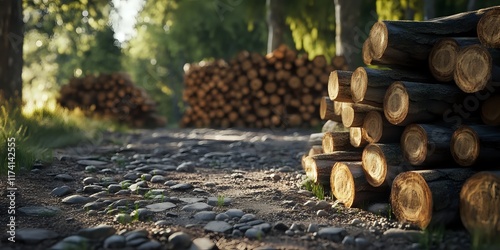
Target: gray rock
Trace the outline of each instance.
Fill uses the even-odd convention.
[[[359,249],[366,249],[370,244],[368,240],[364,238],[360,237],[359,237],[357,238],[356,238],[354,242],[355,242],[355,246]]]
[[[185,162],[181,164],[176,168],[176,171],[180,172],[184,172],[191,173],[195,171],[195,168],[196,166],[194,162]]]
[[[82,229],[77,232],[77,235],[85,237],[91,240],[101,240],[106,238],[114,234],[115,234],[116,230],[115,228],[109,225],[100,225],[95,227]]]
[[[256,219],[256,216],[253,214],[244,214],[239,220],[238,222],[241,223],[243,223],[251,221]]]
[[[254,239],[258,239],[258,240],[262,239],[262,237],[266,234],[263,231],[257,228],[251,228],[247,230],[246,229],[245,236],[246,237],[253,240]]]
[[[215,219],[216,215],[216,213],[212,211],[203,211],[196,213],[194,216],[195,219],[203,221],[211,221]]]
[[[239,179],[244,178],[244,175],[241,173],[234,173],[229,176],[234,179]]]
[[[16,230],[16,238],[14,239],[30,244],[35,244],[42,241],[50,239],[56,238],[59,236],[56,232],[49,230],[45,229],[31,228],[22,228]]]
[[[319,228],[317,224],[311,223],[310,225],[309,223],[307,230],[305,230],[309,233],[312,233],[317,232]]]
[[[268,223],[260,223],[262,224],[255,225],[251,228],[262,230],[261,231],[265,232],[269,232],[271,230],[272,226]]]
[[[224,221],[230,218],[229,217],[226,213],[219,213],[215,218],[215,220],[220,221]]]
[[[71,175],[67,174],[59,174],[54,177],[55,181],[56,180],[68,182],[70,181],[74,181],[74,179]]]
[[[308,201],[303,204],[304,207],[315,208],[316,206],[316,202],[311,200]]]
[[[151,210],[144,208],[140,208],[131,212],[130,216],[134,219],[138,219],[140,221],[146,221],[152,219],[153,213]]]
[[[169,236],[168,240],[170,248],[173,249],[186,249],[191,246],[192,242],[191,240],[191,236],[183,232],[176,232]]]
[[[106,190],[98,192],[97,192],[89,196],[91,198],[96,198],[96,199],[98,198],[105,197],[109,195],[108,191],[104,191]]]
[[[281,222],[278,222],[272,227],[276,230],[281,231],[285,231],[289,229],[289,228],[285,223]]]
[[[93,194],[98,192],[103,191],[103,187],[102,187],[98,185],[88,185],[83,187],[83,191],[84,193]]]
[[[124,189],[121,190],[115,193],[115,195],[130,195],[131,193],[131,191],[127,189],[126,190]]]
[[[356,226],[362,223],[363,222],[359,219],[356,218],[354,219],[350,222],[351,225]]]
[[[236,217],[240,218],[241,217],[245,214],[242,210],[238,209],[228,209],[226,212],[226,213],[230,218],[234,218]]]
[[[210,187],[215,187],[216,185],[216,183],[212,182],[206,182],[203,184],[205,187],[212,188]]]
[[[65,197],[62,201],[62,203],[69,204],[81,204],[86,203],[93,200],[96,200],[92,198],[79,195],[70,195],[72,196]]]
[[[156,221],[154,224],[158,226],[168,226],[170,223],[168,221],[164,220],[158,220],[160,221]]]
[[[205,231],[214,232],[223,233],[227,232],[232,229],[232,227],[229,223],[222,221],[212,221],[208,223],[204,228]]]
[[[128,180],[133,181],[139,178],[141,176],[138,173],[134,172],[130,172],[126,174],[123,177],[124,180]]]
[[[135,249],[139,250],[158,250],[162,248],[161,243],[155,240],[150,240],[152,241],[148,241],[140,245]]]
[[[120,235],[113,235],[107,238],[106,239],[103,244],[105,249],[121,249],[125,247],[126,245],[126,241],[124,236]]]
[[[65,185],[66,186],[57,187],[52,190],[50,194],[53,196],[60,197],[64,196],[74,191],[69,187]]]
[[[232,237],[239,237],[243,236],[243,234],[240,230],[236,229],[235,228],[232,232]]]
[[[19,208],[19,211],[29,216],[49,217],[51,217],[55,216],[61,212],[61,211],[58,207],[50,206],[26,206],[28,207],[23,207]]]
[[[207,203],[212,206],[227,206],[231,204],[232,203],[232,199],[227,197],[209,197]]]
[[[173,180],[169,180],[165,182],[164,185],[167,186],[173,186],[177,184],[178,184],[178,182]]]
[[[97,172],[98,168],[96,166],[90,165],[91,166],[86,166],[85,168],[85,172],[90,173],[92,173]]]
[[[135,239],[142,238],[147,239],[149,235],[149,233],[147,230],[143,229],[140,229],[136,230],[130,231],[124,234],[125,237],[127,242],[131,241]]]
[[[118,222],[122,224],[127,224],[131,222],[132,222],[133,219],[132,218],[129,214],[121,213],[115,215],[114,220],[116,222]]]
[[[371,205],[370,205],[367,210],[372,213],[381,215],[386,216],[390,211],[390,204],[388,203],[376,203]]]
[[[100,181],[97,178],[93,177],[87,177],[83,179],[82,183],[85,185],[90,185],[98,183]]]
[[[197,238],[192,241],[192,244],[190,249],[188,250],[213,250],[217,249],[217,248],[214,242],[208,238],[204,238]]]
[[[190,197],[186,197],[182,198],[179,198],[180,201],[191,204],[191,203],[195,203],[204,201],[205,200],[204,198]],[[210,203],[209,205],[211,205]]]
[[[274,173],[270,175],[269,174],[269,178],[270,178],[274,181],[276,182],[280,180],[281,180],[281,176],[278,174]]]
[[[205,193],[206,193],[208,192],[201,188],[194,188],[192,191],[192,192],[200,194]]]
[[[281,172],[291,172],[295,171],[292,167],[288,166],[285,166],[281,167],[276,171]]]
[[[160,183],[165,181],[165,177],[160,175],[156,175],[154,176],[149,180],[153,183]]]
[[[302,225],[298,223],[293,223],[290,227],[289,229],[295,231],[302,231],[304,230],[303,225]]]
[[[181,209],[182,211],[191,212],[207,211],[211,211],[213,208],[213,207],[205,203],[197,202],[199,203],[194,203],[186,205]]]
[[[109,193],[115,193],[121,190],[122,190],[122,186],[118,184],[111,184],[109,185],[108,185],[107,189]]]
[[[152,181],[153,175],[149,174],[148,174],[142,174],[140,178],[143,180],[154,182]]]
[[[316,214],[318,217],[324,217],[328,216],[328,213],[324,210],[318,210]]]
[[[171,190],[180,191],[187,190],[193,188],[193,186],[191,184],[187,183],[181,183],[179,184],[178,184],[171,186],[170,187]]]
[[[100,166],[108,164],[108,162],[101,161],[95,160],[80,160],[76,162],[81,165],[89,165]]]
[[[317,210],[318,209],[323,209],[323,210],[327,209],[331,207],[331,204],[325,200],[321,200],[317,202],[315,206]]]
[[[290,236],[294,236],[295,234],[293,230],[286,230],[285,233],[285,235]]]
[[[347,235],[347,237],[346,235],[342,241],[342,244],[351,246],[354,245],[355,241],[353,236]]]
[[[57,250],[78,249],[84,249],[84,248],[89,246],[89,241],[87,238],[75,235],[73,235],[65,238],[51,247],[50,250]]]
[[[158,203],[147,205],[146,208],[154,212],[160,212],[173,208],[177,207],[176,206],[174,203],[168,202],[161,202],[163,203]]]
[[[406,230],[393,228],[388,230],[383,233],[383,238],[387,239],[390,238],[405,238],[409,240],[414,242],[420,240],[423,234],[423,232],[422,231],[414,230]]]
[[[319,230],[317,234],[320,238],[330,240],[336,242],[341,242],[343,238],[347,235],[347,231],[343,228],[331,227],[326,227],[328,228],[323,228]]]
[[[88,211],[89,210],[98,210],[106,206],[107,204],[103,202],[88,202],[90,203],[86,203],[83,207],[84,209]]]

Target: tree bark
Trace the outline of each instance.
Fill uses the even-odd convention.
[[[362,44],[356,44],[358,39],[360,41],[360,35],[356,28],[359,26],[360,12],[362,4],[362,0],[334,0],[335,7],[336,27],[336,56],[344,56],[350,69],[354,69],[357,65],[361,64],[358,51]]]
[[[268,41],[267,52],[270,53],[280,45],[283,43],[283,39],[285,27],[285,23],[283,9],[282,9],[285,3],[281,0],[266,0],[267,13],[268,33]]]
[[[0,83],[0,102],[4,99],[13,101],[20,104],[22,100],[22,78],[23,56],[22,58],[24,35],[24,25],[22,13],[22,1],[14,0],[4,0],[0,2]]]
[[[330,153],[318,154],[313,156],[309,156],[305,157],[304,162],[304,169],[308,178],[314,182],[327,186],[331,185],[330,184],[330,176],[333,165],[337,162],[342,161],[360,161],[362,153],[361,151],[335,151],[337,152]]]

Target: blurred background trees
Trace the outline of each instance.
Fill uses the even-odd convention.
[[[162,0],[23,0],[24,44],[23,92],[25,101],[30,105],[44,105],[54,99],[54,93],[71,78],[91,74],[124,71],[129,73],[137,84],[146,90],[158,104],[160,112],[173,124],[177,123],[183,108],[181,97],[182,93],[183,68],[185,64],[219,58],[229,60],[242,50],[265,53],[282,43],[301,52],[306,52],[311,58],[321,53],[329,57],[339,54],[344,54],[353,68],[360,65],[361,46],[367,35],[372,24],[379,19],[403,19],[420,20],[500,4],[500,0],[477,1],[471,0],[347,0]],[[120,11],[116,6],[136,1],[140,7],[136,17],[133,11]],[[135,19],[132,33],[123,35],[119,24]],[[0,18],[6,15],[0,12]]]

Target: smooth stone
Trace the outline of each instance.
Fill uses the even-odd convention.
[[[295,231],[301,231],[303,230],[303,226],[302,225],[297,223],[293,223],[290,227],[289,229]]]
[[[320,209],[324,210],[330,208],[331,206],[331,204],[325,200],[321,200],[317,202],[315,206],[317,208],[315,209]]]
[[[328,216],[328,213],[324,210],[318,210],[316,214],[317,214],[318,217],[324,217]]]
[[[170,223],[168,221],[164,220],[158,220],[160,221],[156,221],[154,224],[158,226],[168,226]]]
[[[123,177],[123,179],[133,181],[137,179],[137,177],[138,179],[140,175],[138,173],[132,172],[130,172],[126,174]]]
[[[130,216],[134,219],[138,219],[140,221],[146,221],[152,218],[153,214],[154,213],[150,210],[145,208],[140,208],[131,212]]]
[[[214,206],[218,206],[222,205],[220,204],[221,202],[223,206],[227,206],[231,204],[232,203],[232,199],[227,197],[220,198],[218,197],[209,197],[207,203],[210,205]]]
[[[16,230],[15,239],[30,244],[35,244],[42,241],[50,239],[56,238],[59,236],[56,232],[49,230],[45,229],[31,228],[22,228]]]
[[[153,183],[160,183],[165,181],[165,177],[160,175],[156,175],[154,176],[149,180]]]
[[[205,221],[211,221],[215,219],[216,215],[216,213],[212,211],[203,211],[196,213],[194,216],[195,219]]]
[[[206,182],[202,185],[209,188],[217,186],[216,185],[216,183],[212,182]]]
[[[351,225],[356,226],[362,223],[363,222],[359,219],[356,218],[354,219],[350,222]]]
[[[354,245],[354,241],[355,241],[353,236],[347,235],[347,237],[346,235],[342,241],[342,244],[345,245]]]
[[[113,235],[105,239],[104,244],[103,244],[106,249],[120,248],[120,249],[125,247],[126,243],[125,237],[121,235]]]
[[[388,230],[383,233],[383,238],[387,239],[388,238],[405,238],[411,241],[417,241],[422,238],[423,233],[422,231],[414,230],[406,230],[394,228]]]
[[[216,221],[224,221],[230,218],[229,217],[226,213],[219,213],[215,218]]]
[[[328,228],[323,228],[319,230],[317,234],[320,238],[330,240],[336,242],[341,242],[343,238],[347,235],[347,231],[343,228],[331,227],[326,227]]]
[[[55,216],[61,212],[61,211],[58,207],[50,206],[30,206],[26,207],[23,207],[19,208],[19,211],[29,216],[49,217],[51,217]]]
[[[50,250],[60,250],[77,249],[81,249],[89,245],[89,241],[87,238],[75,235],[64,238],[62,241],[61,241],[50,247]]]
[[[181,191],[193,188],[193,186],[191,184],[187,183],[182,183],[178,184],[171,186],[170,187],[171,190]]]
[[[81,165],[90,165],[99,166],[108,164],[108,162],[101,161],[95,160],[78,160],[77,163]]]
[[[64,196],[71,193],[73,191],[70,187],[66,186],[60,186],[62,187],[57,187],[52,190],[50,194],[53,196],[60,197]]]
[[[225,212],[230,218],[234,218],[236,217],[240,218],[241,217],[245,214],[242,210],[238,209],[229,209]]]
[[[154,182],[152,181],[153,175],[149,174],[142,174],[140,178],[144,180]]]
[[[111,184],[109,185],[108,185],[107,189],[109,193],[115,193],[121,190],[122,190],[122,186],[118,184]]]
[[[97,192],[89,196],[89,197],[94,198],[98,198],[105,197],[109,195],[108,191],[104,191],[106,190],[98,192]]]
[[[318,225],[316,224],[310,223],[312,224],[309,224],[307,229],[306,232],[311,233],[317,232],[319,229]]]
[[[147,230],[143,229],[138,229],[136,230],[130,231],[124,234],[124,237],[125,235],[127,241],[129,241],[140,238],[145,238],[147,239],[149,235],[149,233]]]
[[[180,172],[184,172],[191,173],[195,171],[195,168],[196,166],[194,162],[185,162],[181,164],[176,168],[176,171]]]
[[[354,242],[355,242],[355,246],[360,249],[366,249],[370,244],[368,240],[364,238],[360,237],[359,237],[357,238],[356,238]]]
[[[93,177],[87,177],[82,181],[83,183],[83,185],[90,185],[94,184],[99,183],[99,180],[97,178]]]
[[[193,203],[201,202],[205,200],[204,198],[190,197],[186,198],[179,198],[180,201],[190,204]],[[211,205],[210,203],[209,205]]]
[[[85,237],[91,240],[101,240],[115,234],[116,230],[113,226],[107,225],[101,225],[94,227],[90,228],[86,228],[82,229],[77,232],[77,235]]]
[[[148,173],[151,175],[161,175],[163,176],[167,174],[167,171],[156,169],[152,170]]]
[[[97,172],[98,168],[96,166],[90,165],[91,166],[86,166],[85,168],[85,172],[91,173],[96,172]]]
[[[115,192],[115,195],[130,195],[131,193],[131,191],[127,189],[125,190],[121,190],[117,192]]]
[[[98,185],[88,185],[83,187],[83,191],[84,193],[93,194],[99,192],[103,190],[103,187],[102,187]]]
[[[81,204],[86,203],[92,200],[95,200],[92,198],[79,195],[70,195],[72,196],[65,197],[62,201],[62,203],[69,204]]]
[[[191,246],[192,242],[191,240],[191,236],[183,232],[176,232],[169,236],[168,240],[170,248],[173,249],[186,249]]]
[[[106,206],[106,203],[102,202],[90,202],[88,203],[87,203],[82,207],[86,210],[97,210],[102,208]]]
[[[251,228],[247,230],[246,229],[245,236],[246,237],[250,239],[262,239],[262,238],[265,234],[261,229],[255,228]]]
[[[168,202],[163,202],[161,203],[157,203],[148,205],[145,207],[153,212],[160,212],[173,208],[177,207],[176,206],[174,203]]]
[[[285,223],[281,222],[277,222],[273,227],[275,230],[282,231],[287,231],[289,228]]]
[[[181,209],[182,211],[191,212],[207,211],[211,211],[213,208],[213,207],[205,203],[197,202],[199,203],[194,203],[186,205]]]
[[[285,233],[285,235],[290,236],[294,236],[295,234],[293,230],[286,230]]]
[[[224,233],[232,229],[233,228],[229,223],[222,221],[212,221],[205,225],[204,230],[207,231],[213,232]]]
[[[114,220],[116,222],[118,222],[122,224],[127,224],[131,222],[132,222],[133,219],[132,218],[129,214],[121,213],[115,215]]]
[[[273,179],[272,180],[276,182],[280,180],[281,180],[281,176],[275,173],[274,173],[270,175],[269,174],[269,178]]]
[[[269,232],[271,230],[272,226],[268,223],[260,223],[262,224],[254,225],[252,228],[258,229],[263,231],[264,232]]]
[[[256,219],[256,216],[253,214],[244,214],[239,220],[238,222],[241,223],[243,223],[251,221]]]
[[[316,207],[316,202],[311,200],[308,201],[303,204],[303,206],[307,207],[312,208]]]
[[[293,172],[294,170],[292,167],[288,166],[284,166],[277,169],[279,170],[276,171],[281,172]]]
[[[178,184],[178,182],[173,180],[169,180],[165,182],[164,185],[167,186],[173,186]]]
[[[206,193],[208,192],[201,188],[194,188],[192,191],[192,192],[202,194],[202,193]]]
[[[67,174],[59,174],[54,177],[55,181],[56,180],[68,182],[70,181],[74,181],[74,179],[71,175]]]
[[[190,249],[188,250],[212,250],[219,249],[215,246],[217,245],[211,240],[208,238],[205,237],[201,238],[197,238],[192,241],[192,244]]]
[[[139,250],[156,250],[161,249],[162,246],[161,243],[155,240],[150,240],[152,241],[148,241],[140,245],[135,249]]]
[[[232,232],[232,237],[239,237],[243,236],[243,234],[240,230],[236,229],[235,228]]]

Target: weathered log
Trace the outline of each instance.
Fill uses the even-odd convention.
[[[313,145],[310,149],[307,155],[307,156],[311,156],[319,154],[323,154],[324,153],[323,149],[321,145]]]
[[[500,131],[498,128],[485,125],[462,125],[453,133],[450,144],[451,152],[455,162],[462,166],[470,166],[474,165],[478,167],[485,167],[489,165],[489,163],[494,162],[500,159]]]
[[[479,40],[477,38],[468,37],[464,38],[444,38],[435,43],[429,55],[429,68],[431,73],[437,81],[446,82],[452,81],[458,54],[461,48],[475,44],[479,44]]]
[[[436,125],[426,124],[411,124],[406,127],[401,137],[401,146],[404,157],[410,164],[417,166],[429,166],[449,163],[452,159],[450,148],[450,143],[453,131],[448,128]]]
[[[335,114],[334,103],[329,97],[323,97],[322,99],[321,97],[320,108],[320,118],[323,120],[330,120],[338,122],[341,122],[342,120],[341,116],[337,114]]]
[[[330,73],[328,84],[328,91],[330,99],[334,101],[347,102],[352,102],[350,87],[350,83],[353,72],[340,70],[335,70]]]
[[[385,117],[380,112],[376,111],[370,111],[365,115],[362,126],[364,132],[363,136],[367,142],[372,143],[378,143],[376,142],[387,143],[400,142],[400,140],[404,127],[399,126],[395,126],[389,123]]]
[[[323,134],[322,143],[322,147],[324,152],[327,153],[332,153],[336,151],[352,150],[353,148],[351,144],[350,143],[349,132],[327,132]]]
[[[500,8],[496,8],[488,11],[482,16],[478,23],[477,28],[477,34],[479,39],[484,46],[494,48],[500,48]]]
[[[330,120],[328,120],[323,126],[321,131],[323,132],[321,133],[332,132],[338,132],[347,131],[343,126],[341,123]]]
[[[480,45],[471,45],[459,51],[454,72],[454,79],[458,87],[463,91],[467,93],[474,93],[482,90],[486,88],[488,84],[494,84],[491,82],[500,81],[500,56],[500,52],[493,50],[489,50]]]
[[[437,169],[435,170],[422,170],[405,172],[398,175],[393,181],[390,199],[393,212],[399,221],[413,224],[423,229],[436,225],[445,225],[450,223],[459,219],[459,196],[461,187],[466,180],[476,172],[469,169]]]
[[[362,152],[360,151],[335,151],[337,152],[330,153],[320,154],[312,156],[307,156],[304,160],[304,167],[307,177],[314,182],[324,185],[329,186],[330,178],[331,171],[334,164],[339,161],[360,161]]]
[[[388,186],[392,185],[392,182],[397,175],[402,172],[413,170],[413,168],[404,163],[405,161],[402,152],[401,147],[399,143],[394,143],[390,144],[369,144],[364,148],[362,158],[362,165],[364,173],[368,183],[373,186],[377,187],[387,183]]]
[[[374,187],[369,184],[366,179],[360,162],[350,162],[342,161],[340,162],[336,162],[332,169],[331,168],[330,183],[331,191],[338,201],[342,202],[347,207],[359,206],[363,204],[374,202],[387,200],[389,193],[389,186],[385,185]]]
[[[465,94],[455,86],[451,85],[417,83],[413,82],[399,81],[393,83],[387,90],[384,99],[384,115],[391,124],[403,126],[416,122],[426,122],[433,121],[442,117],[442,114],[452,106],[452,104],[459,102]]]
[[[366,138],[366,133],[363,128],[359,127],[353,127],[349,128],[349,136],[351,145],[356,148],[359,148],[363,147],[369,143]]]
[[[493,172],[480,172],[473,175],[465,181],[460,192],[460,215],[462,223],[472,236],[474,238],[480,242],[493,243],[500,243],[500,239],[498,237],[500,233],[500,171]]]

